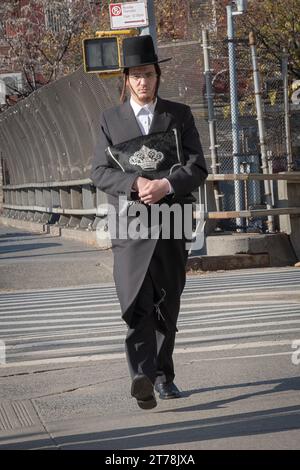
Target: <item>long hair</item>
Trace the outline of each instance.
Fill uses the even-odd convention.
[[[120,102],[123,103],[126,101],[127,95],[126,93],[127,89],[127,82],[129,74],[129,68],[124,68],[123,75],[123,85],[120,97]],[[160,83],[161,71],[160,66],[156,63],[154,64],[157,77],[156,88],[155,86],[154,94],[154,98],[158,97],[157,96]]]

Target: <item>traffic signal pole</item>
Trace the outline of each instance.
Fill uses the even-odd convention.
[[[154,47],[157,54],[157,41],[156,22],[155,15],[154,0],[144,0],[147,6],[149,24],[147,27],[141,28],[140,27],[141,35],[151,35],[153,40],[154,46]]]

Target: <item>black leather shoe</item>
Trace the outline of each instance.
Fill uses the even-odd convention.
[[[135,376],[132,382],[131,390],[131,394],[137,401],[138,406],[143,409],[151,409],[156,407],[157,405],[152,382],[150,380],[147,376],[141,374]]]
[[[177,387],[173,382],[169,383],[160,383],[155,385],[155,389],[159,394],[159,398],[162,399],[170,399],[179,398],[181,397],[181,393]]]

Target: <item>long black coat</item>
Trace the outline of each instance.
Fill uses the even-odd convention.
[[[148,269],[155,287],[158,302],[162,297],[162,293],[165,292],[164,301],[159,305],[164,318],[164,324],[170,329],[176,329],[176,324],[180,303],[180,298],[185,282],[185,268],[187,257],[187,252],[184,239],[125,239],[112,239],[112,246],[114,257],[114,279],[123,317],[129,326],[134,326],[134,318],[133,314],[135,301]],[[110,167],[105,151],[108,146],[115,145],[142,135],[129,101],[125,103],[105,111],[101,116],[101,123],[99,139],[95,149],[95,155],[92,171],[92,179],[96,187],[107,193],[108,203],[113,205],[118,213],[118,196],[125,196],[130,200],[132,196],[132,186],[137,174],[128,174]],[[185,165],[171,174],[168,178],[174,190],[173,201],[197,189],[207,176],[206,166],[199,137],[190,108],[183,104],[173,102],[158,98],[151,127],[150,133],[166,131],[176,127],[181,136]]]

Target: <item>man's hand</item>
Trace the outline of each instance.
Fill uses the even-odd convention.
[[[139,196],[142,202],[146,204],[153,204],[157,202],[161,199],[166,196],[170,188],[168,180],[164,179],[157,179],[155,180],[146,180],[147,182],[146,184],[142,184],[142,188],[139,191]]]
[[[133,190],[137,191],[139,194],[143,189],[150,181],[149,179],[142,177],[137,177],[133,184]]]

